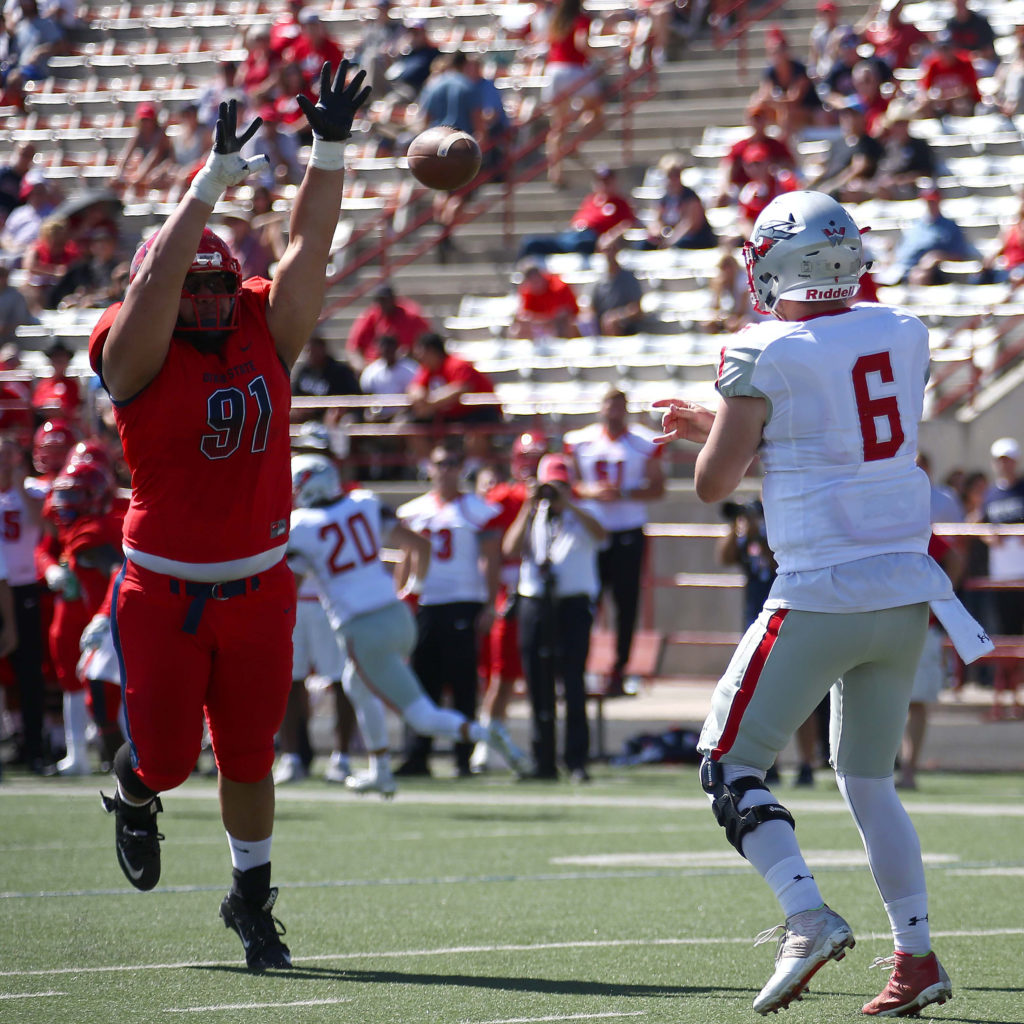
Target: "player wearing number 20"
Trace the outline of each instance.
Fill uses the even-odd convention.
[[[759,309],[777,318],[748,327],[723,351],[717,383],[721,399],[714,413],[686,402],[664,401],[663,441],[678,438],[704,443],[695,465],[695,491],[707,503],[728,498],[758,453],[764,466],[763,497],[768,538],[779,564],[778,578],[757,620],[745,634],[716,690],[701,736],[701,781],[729,841],[763,875],[785,913],[774,973],[752,1004],[762,1014],[787,1007],[828,960],[840,960],[855,942],[849,924],[826,906],[795,838],[793,818],[765,786],[765,772],[802,722],[832,686],[831,759],[841,791],[857,823],[891,924],[896,955],[886,961],[894,970],[884,991],[862,1008],[865,1015],[906,1015],[952,995],[949,979],[931,951],[926,888],[919,840],[894,788],[893,770],[931,605],[967,661],[991,644],[954,598],[948,579],[929,555],[929,481],[914,463],[929,362],[928,331],[916,317],[889,306],[855,302],[863,265],[860,231],[847,212],[827,195],[802,190],[774,199],[760,215],[745,249],[751,291]]]
[[[221,813],[232,857],[233,883],[219,910],[225,925],[239,933],[250,970],[287,967],[291,960],[271,911],[278,891],[270,887],[270,850],[274,816],[273,745],[291,683],[291,637],[295,619],[295,581],[284,560],[290,512],[289,371],[315,326],[325,292],[325,269],[342,198],[344,149],[355,115],[368,97],[361,72],[347,81],[348,64],[342,61],[332,82],[330,65],[322,67],[319,99],[297,98],[314,134],[311,156],[290,215],[289,241],[273,280],[240,280],[240,267],[206,223],[225,189],[242,184],[267,158],[246,159],[239,151],[261,126],[259,118],[238,134],[236,103],[221,104],[212,153],[181,202],[133,259],[126,298],[104,313],[90,338],[90,360],[114,403],[114,414],[132,476],[132,500],[124,525],[125,564],[114,597],[111,627],[121,666],[129,740],[114,759],[118,793],[103,802],[115,815],[115,843],[120,867],[134,887],[151,890],[160,877],[160,834],[157,829],[158,793],[186,780],[199,754],[204,710],[218,764]]]

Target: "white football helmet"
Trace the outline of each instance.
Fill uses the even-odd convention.
[[[751,238],[743,248],[750,290],[757,310],[762,313],[773,313],[779,300],[822,301],[854,298],[859,291],[861,274],[865,267],[860,230],[846,210],[827,194],[813,191],[795,191],[775,197],[763,210],[755,222]]]
[[[294,456],[291,460],[293,503],[295,507],[310,508],[331,503],[339,497],[342,490],[340,476],[336,467],[330,459],[319,455],[306,454]]]

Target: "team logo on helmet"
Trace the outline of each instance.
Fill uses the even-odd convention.
[[[832,246],[838,246],[844,240],[846,232],[845,226],[837,226],[835,221],[830,221],[828,226],[823,229],[823,233]]]
[[[770,222],[760,226],[757,231],[757,237],[753,245],[754,255],[758,258],[763,257],[780,241],[792,238],[798,233],[798,228],[792,214],[787,221],[780,221]]]

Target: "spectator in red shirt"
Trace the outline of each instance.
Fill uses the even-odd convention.
[[[81,256],[78,248],[69,238],[66,220],[54,214],[42,222],[38,238],[27,248],[23,260],[23,268],[26,274],[26,282],[23,292],[32,312],[37,313],[44,308],[52,308],[51,294],[65,272]]]
[[[298,95],[305,95],[314,105],[317,99],[301,66],[293,61],[282,65],[279,72],[280,90],[273,102],[273,107],[281,126],[280,130],[294,133],[302,143],[311,143],[312,133],[297,101]]]
[[[431,325],[417,304],[411,300],[397,297],[389,284],[381,284],[371,293],[372,305],[358,317],[352,327],[346,343],[347,351],[360,368],[379,357],[377,341],[382,335],[392,335],[397,339],[399,355],[409,354],[418,337],[431,331]]]
[[[921,117],[939,117],[951,115],[971,116],[981,99],[978,83],[978,78],[969,54],[956,50],[952,35],[948,30],[943,30],[935,36],[935,51],[922,61],[922,75],[919,84],[918,110]]]
[[[754,221],[771,200],[784,193],[794,191],[798,186],[798,181],[793,173],[785,169],[778,170],[773,166],[767,149],[762,143],[752,143],[743,150],[744,167],[750,179],[740,192],[738,198],[739,213],[741,218],[741,232],[744,238],[751,236]]]
[[[928,46],[928,37],[915,26],[902,20],[902,11],[905,0],[899,0],[885,13],[882,9],[885,4],[880,4],[861,34],[864,41],[873,47],[875,55],[884,60],[893,70],[917,67],[921,54]]]
[[[743,153],[748,144],[756,142],[766,147],[775,166],[792,170],[796,169],[796,160],[788,145],[781,139],[768,134],[767,129],[771,119],[769,105],[756,100],[747,109],[747,123],[752,129],[751,134],[739,140],[731,146],[721,163],[722,179],[716,202],[717,207],[725,206],[734,201],[739,192],[750,179],[744,167]]]
[[[73,354],[71,349],[59,339],[55,339],[45,351],[52,368],[52,376],[37,379],[32,396],[32,405],[42,419],[61,419],[74,423],[81,403],[81,397],[77,378],[67,376],[67,372]]]
[[[551,235],[528,236],[521,244],[517,259],[569,252],[575,252],[585,256],[594,255],[600,236],[622,224],[639,224],[631,203],[620,193],[614,170],[605,165],[598,165],[595,171],[595,182],[593,191],[585,197],[573,217],[570,229]]]
[[[571,287],[555,274],[547,272],[535,260],[524,260],[520,266],[522,281],[518,290],[519,305],[510,333],[514,336],[539,340],[547,336],[566,338],[579,337],[577,322],[579,311],[578,303]]]
[[[439,334],[429,333],[419,337],[413,348],[413,356],[421,366],[407,388],[411,399],[409,411],[413,422],[422,423],[462,424],[467,466],[478,466],[490,456],[490,435],[484,430],[471,430],[471,426],[488,426],[501,422],[501,409],[499,404],[467,405],[461,401],[466,394],[494,394],[494,387],[490,379],[467,361],[448,353],[444,339]],[[421,458],[426,456],[430,442],[428,438],[416,437],[413,449]]]
[[[270,28],[264,24],[255,24],[250,26],[245,35],[245,44],[247,54],[240,68],[241,82],[249,104],[255,107],[270,100],[276,91],[278,83],[277,70],[281,60],[270,48]]]
[[[301,32],[299,16],[304,7],[304,0],[287,0],[288,8],[286,12],[280,15],[270,27],[269,43],[271,51],[280,58],[286,49],[295,42]]]
[[[968,0],[954,0],[954,11],[943,27],[952,34],[955,47],[959,50],[968,52],[977,63],[982,76],[991,76],[1000,62],[995,50],[995,34],[989,21],[984,15],[968,7]]]
[[[1024,190],[1020,195],[1021,203],[1017,219],[1003,230],[999,237],[997,247],[983,262],[981,281],[985,283],[1008,278],[1016,284],[1024,280]]]
[[[298,13],[299,33],[292,43],[283,50],[282,57],[285,62],[299,64],[302,69],[308,83],[312,83],[319,74],[324,62],[328,60],[333,66],[342,60],[344,55],[341,49],[328,34],[327,30],[316,11],[310,7],[305,7]]]

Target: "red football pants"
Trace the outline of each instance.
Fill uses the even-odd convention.
[[[187,584],[126,561],[115,588],[112,621],[113,638],[120,659],[126,719],[136,772],[145,784],[157,792],[180,786],[193,769],[201,749],[204,710],[219,770],[230,780],[243,783],[259,782],[270,771],[274,756],[274,737],[282,721],[291,681],[293,632],[295,623],[296,592],[294,576],[284,561],[246,582],[245,592],[228,598],[199,600],[186,592]],[[183,629],[200,612],[194,635]]]

